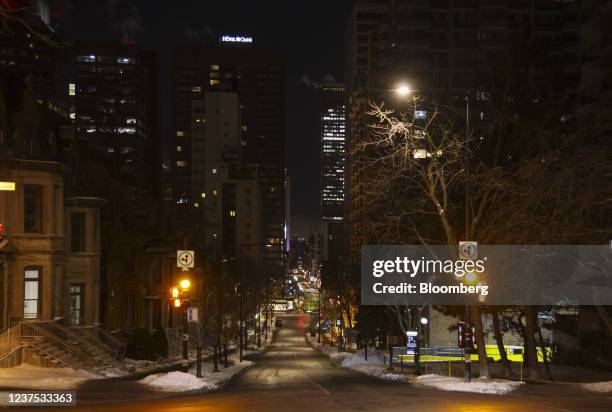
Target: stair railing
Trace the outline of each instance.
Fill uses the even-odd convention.
[[[30,321],[21,321],[19,329],[19,342],[24,343],[32,343],[32,340],[36,338],[42,338],[58,348],[62,351],[69,354],[73,359],[78,360],[79,358],[79,353],[80,349],[78,344],[72,344],[66,341],[44,329],[38,326],[34,323]]]

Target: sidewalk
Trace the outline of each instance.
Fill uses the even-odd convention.
[[[390,371],[388,365],[388,358],[386,353],[372,348],[368,349],[368,360],[365,359],[365,352],[363,348],[356,353],[338,352],[336,345],[332,347],[317,342],[316,337],[312,337],[307,333],[305,337],[308,344],[316,350],[327,355],[338,366],[349,369],[384,380],[401,381],[420,386],[446,391],[453,391],[503,395],[519,390],[520,393],[531,394],[546,392],[557,392],[561,384],[571,391],[583,391],[593,393],[612,393],[612,381],[580,382],[564,382],[544,380],[514,380],[501,378],[486,380],[476,378],[469,382],[464,382],[464,378],[460,377],[429,373],[417,376],[413,373],[398,373],[399,365],[394,365],[394,370]],[[414,367],[406,365],[406,371],[412,371]],[[607,375],[597,375],[597,377],[604,377]]]

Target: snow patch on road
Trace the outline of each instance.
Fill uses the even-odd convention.
[[[0,387],[11,388],[38,389],[51,389],[55,390],[68,389],[75,389],[79,384],[92,379],[100,379],[101,377],[83,370],[75,370],[71,368],[48,368],[25,364],[11,368],[0,368]]]
[[[581,384],[582,388],[589,391],[605,393],[606,392],[612,392],[612,381],[605,381],[603,382],[596,382]]]
[[[501,380],[490,380],[490,381],[475,379],[471,382],[464,382],[461,378],[441,376],[441,375],[429,374],[416,377],[413,383],[446,391],[454,391],[480,393],[489,394],[506,394],[514,390],[524,382]]]

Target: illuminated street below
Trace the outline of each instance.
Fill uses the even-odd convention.
[[[539,385],[535,384],[525,385],[514,394],[505,396],[436,391],[413,386],[403,382],[384,381],[333,365],[327,357],[310,348],[304,340],[305,315],[281,315],[285,326],[280,328],[274,344],[258,359],[253,367],[220,390],[213,392],[166,397],[162,399],[150,399],[167,395],[142,390],[138,384],[125,382],[119,384],[126,392],[135,391],[134,395],[149,399],[118,402],[114,393],[103,393],[96,399],[115,398],[106,402],[92,401],[92,393],[85,393],[85,389],[80,390],[77,397],[79,404],[76,410],[99,411],[181,411],[349,411],[405,411],[412,408],[419,411],[453,411],[478,412],[501,411],[599,411],[610,410],[612,398],[608,395],[587,394],[561,384]]]

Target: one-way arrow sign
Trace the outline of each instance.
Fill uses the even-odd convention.
[[[194,256],[195,254],[193,250],[178,250],[177,253],[177,267],[182,268],[193,268],[194,266]]]

